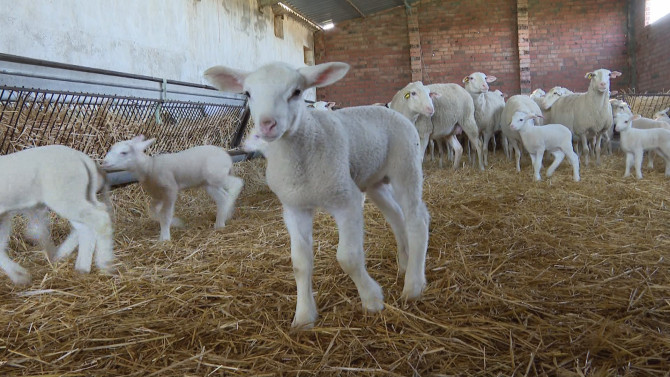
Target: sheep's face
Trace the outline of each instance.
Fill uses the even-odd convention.
[[[271,142],[278,139],[298,125],[305,108],[303,97],[303,93],[307,88],[327,86],[340,79],[346,74],[349,68],[349,64],[333,62],[295,69],[283,63],[272,63],[261,67],[255,71],[248,73],[220,66],[209,68],[204,74],[205,78],[220,90],[244,93],[247,97],[250,110],[255,123],[255,131],[265,142]]]
[[[614,117],[615,123],[615,129],[617,132],[621,132],[631,128],[633,121],[640,118],[639,114],[634,116],[633,115],[625,112],[620,112]]]
[[[534,119],[539,118],[540,117],[534,114],[529,114],[522,111],[517,111],[513,116],[509,126],[513,130],[518,131],[527,126],[532,128],[534,125]]]
[[[463,79],[463,82],[467,91],[473,93],[479,94],[489,92],[489,87],[488,83],[494,82],[497,78],[494,76],[488,76],[483,73],[479,72],[475,72],[468,76]]]
[[[146,149],[155,142],[155,139],[145,140],[144,136],[140,135],[130,140],[118,142],[114,144],[106,155],[101,165],[103,169],[108,171],[131,170],[137,162],[137,158],[139,154],[143,154]]]
[[[418,81],[409,84],[399,92],[403,94],[403,102],[405,100],[410,111],[430,117],[434,114],[435,111],[433,102],[433,98],[439,98],[440,96],[438,93],[430,92],[429,88],[425,86],[422,82]]]
[[[653,119],[658,120],[670,121],[670,117],[668,116],[668,112],[670,109],[670,108],[665,108],[667,109],[664,109],[655,113],[653,117]]]
[[[592,72],[587,73],[584,77],[590,80],[590,87],[597,91],[601,93],[609,93],[610,85],[610,79],[615,78],[621,75],[621,73],[616,71],[610,71],[606,69],[599,69]]]
[[[546,94],[543,99],[543,106],[545,110],[549,110],[556,101],[563,96],[571,92],[566,89],[558,86],[549,90]]]
[[[531,93],[530,97],[533,98],[540,98],[545,97],[546,94],[544,90],[540,88],[538,88]]]

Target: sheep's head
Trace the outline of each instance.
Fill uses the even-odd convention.
[[[620,112],[614,117],[615,125],[615,129],[617,132],[621,132],[631,128],[633,121],[642,118],[639,114],[634,115],[630,113],[624,112]]]
[[[271,142],[280,138],[299,122],[305,107],[303,99],[303,92],[307,89],[314,87],[324,87],[342,79],[349,69],[349,64],[336,62],[322,64],[295,69],[286,64],[277,62],[265,65],[252,72],[247,72],[236,70],[221,66],[212,67],[205,71],[204,76],[215,87],[224,91],[244,93],[248,98],[249,107],[256,127],[256,131],[264,141]]]
[[[621,73],[617,71],[610,71],[606,69],[599,69],[592,72],[588,72],[584,77],[590,80],[590,87],[597,91],[601,93],[609,93],[610,85],[610,79],[615,78],[621,75]]]
[[[143,154],[146,149],[155,142],[154,138],[147,140],[146,141],[144,135],[139,135],[130,140],[118,142],[114,144],[104,158],[101,166],[105,170],[109,171],[124,170],[130,170],[136,165],[138,154]]]
[[[435,110],[433,102],[433,99],[441,97],[439,93],[431,92],[429,88],[420,81],[416,81],[408,84],[395,95],[389,106],[395,110],[400,110],[396,104],[400,103],[404,103],[403,108],[409,109],[410,114],[402,114],[408,117],[410,117],[415,114],[421,114],[430,117],[434,114]],[[415,119],[409,119],[413,121]]]
[[[632,114],[632,112],[628,104],[625,102],[621,100],[617,99],[610,99],[610,103],[612,108],[612,112],[615,117],[618,113],[623,113]]]
[[[522,129],[526,125],[530,126],[530,127],[534,126],[534,120],[542,117],[541,115],[531,114],[521,111],[515,112],[509,125],[512,130],[518,131]]]
[[[658,120],[664,120],[668,118],[669,118],[668,113],[668,112],[670,109],[670,108],[666,108],[664,109],[659,111],[654,114],[653,119]]]
[[[563,96],[573,93],[564,87],[556,86],[549,90],[544,97],[542,102],[544,110],[549,110],[557,100]]]
[[[490,75],[488,76],[483,73],[479,72],[475,72],[466,77],[462,80],[464,84],[466,90],[471,93],[477,93],[475,94],[485,93],[489,91],[489,87],[488,83],[494,82],[498,78]]]

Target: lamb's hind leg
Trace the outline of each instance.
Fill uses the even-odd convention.
[[[386,220],[391,226],[394,233],[398,249],[397,255],[399,271],[404,274],[407,267],[408,253],[407,255],[408,245],[408,241],[405,226],[405,219],[399,204],[394,200],[392,189],[389,184],[380,183],[369,189],[366,192],[371,201],[380,209]]]
[[[430,218],[426,207],[422,200],[422,183],[421,172],[407,169],[396,181],[392,181],[394,196],[399,204],[405,217],[405,226],[408,239],[408,260],[402,297],[407,300],[418,299],[426,285],[425,268],[429,231]]]
[[[347,201],[339,206],[328,209],[335,219],[338,228],[339,238],[337,253],[337,260],[341,267],[350,277],[356,285],[364,310],[371,312],[378,312],[384,308],[382,290],[378,283],[369,276],[365,264],[365,254],[363,248],[364,228],[363,213],[361,205],[361,194],[356,187],[352,187],[351,194]]]
[[[25,214],[28,219],[28,224],[25,233],[28,238],[35,242],[46,252],[48,260],[54,261],[57,252],[51,236],[49,212],[48,207],[40,206],[25,212]]]
[[[225,226],[225,222],[231,218],[236,200],[240,193],[243,187],[243,180],[234,176],[226,176],[218,186],[207,186],[206,189],[209,194],[217,204],[217,214],[215,226],[217,228],[221,228]]]
[[[26,285],[30,283],[31,277],[28,271],[15,262],[7,255],[6,250],[8,243],[11,230],[11,226],[12,214],[5,213],[0,215],[0,267],[8,276],[15,285]]]
[[[552,176],[554,172],[563,160],[565,156],[565,155],[562,151],[558,150],[550,152],[554,156],[554,160],[547,170],[546,174],[548,178]]]
[[[313,296],[312,285],[313,262],[312,243],[313,211],[299,208],[284,206],[283,214],[285,223],[291,239],[291,257],[297,289],[297,298],[295,315],[292,323],[292,327],[312,327],[318,315],[315,301]]]

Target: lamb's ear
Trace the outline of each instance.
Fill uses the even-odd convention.
[[[497,77],[491,75],[487,75],[489,76],[486,76],[486,82],[489,83],[493,82],[497,80]]]
[[[592,72],[588,72],[587,74],[586,72],[585,78],[590,80],[594,75],[594,73]]]
[[[634,121],[639,119],[642,118],[640,114],[637,114],[633,116],[631,120],[633,120]]]
[[[222,91],[237,93],[240,93],[244,90],[243,85],[244,81],[249,74],[248,72],[237,70],[222,66],[215,66],[206,70],[203,75],[205,79],[209,82],[216,88]]]
[[[618,77],[622,75],[622,73],[617,71],[614,71],[610,72],[610,78],[614,78]]]
[[[141,134],[142,135],[135,136],[135,137],[131,139],[131,141],[133,144],[141,142],[145,140],[145,136]]]
[[[154,138],[144,141],[140,141],[134,144],[133,147],[136,151],[140,151],[143,152],[157,140]]]
[[[338,62],[331,62],[317,65],[299,68],[298,71],[304,78],[306,82],[306,88],[315,87],[322,87],[330,85],[344,77],[350,68],[349,64]]]

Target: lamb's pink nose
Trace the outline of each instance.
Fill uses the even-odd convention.
[[[276,122],[274,119],[270,118],[263,118],[265,119],[261,119],[260,124],[261,132],[265,135],[266,135],[272,132],[272,131],[276,126]]]

